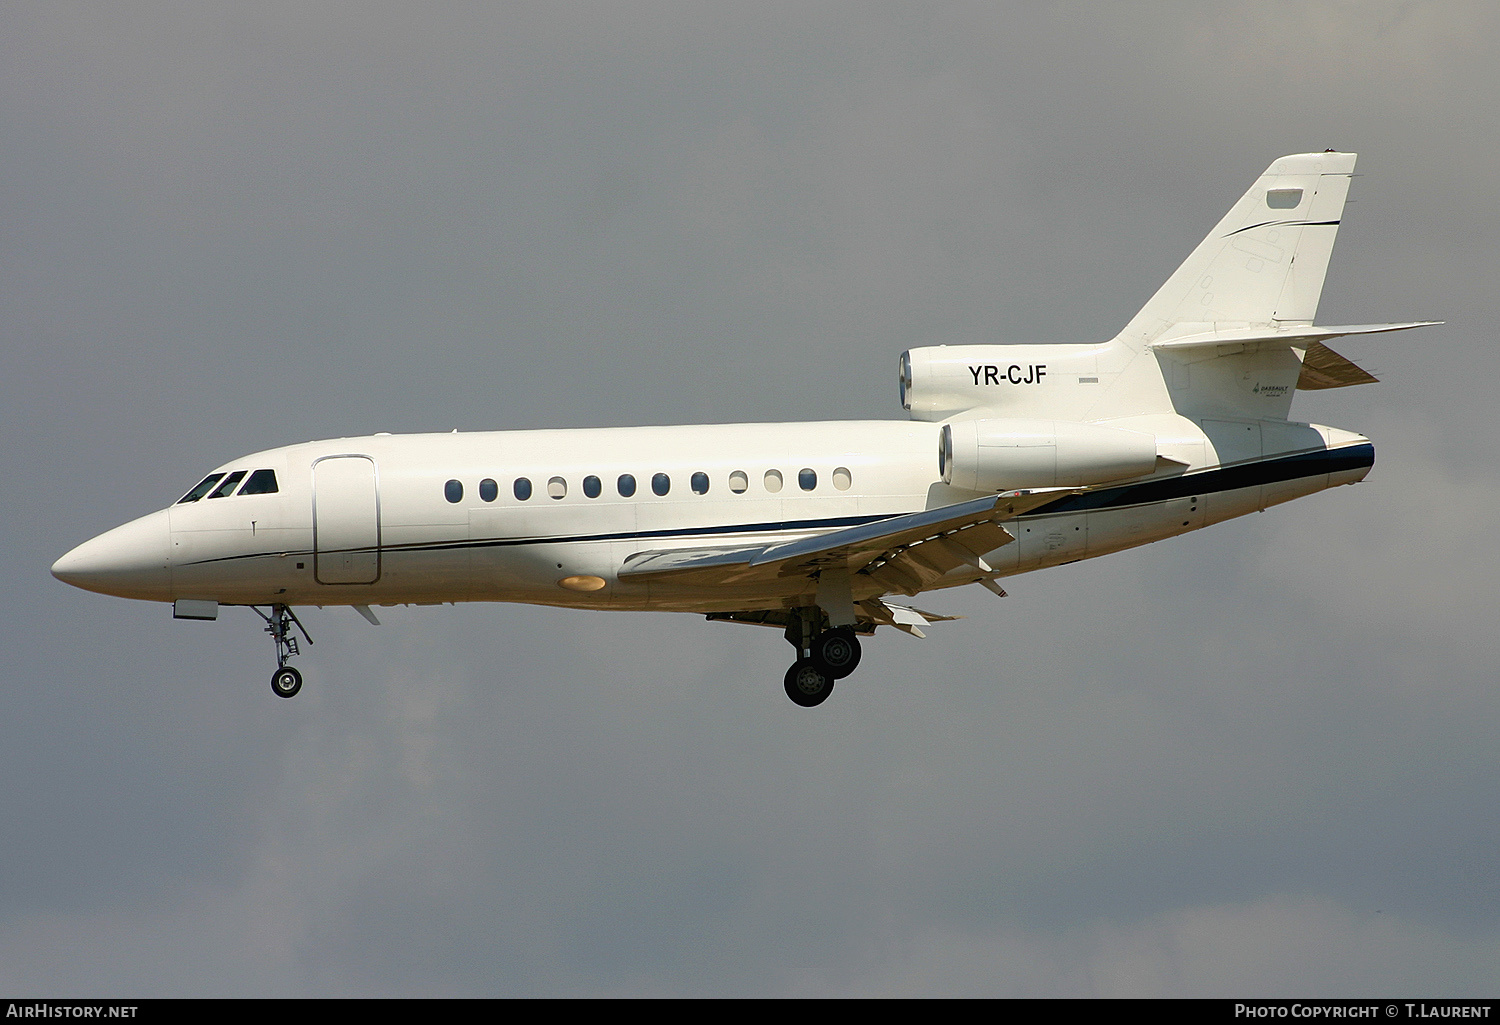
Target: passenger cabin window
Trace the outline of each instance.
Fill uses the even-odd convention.
[[[799,472],[798,477],[799,487],[805,491],[811,491],[815,489],[817,484],[817,474],[813,469],[805,468]]]
[[[783,479],[779,470],[772,469],[766,471],[764,475],[764,486],[766,491],[770,493],[779,493],[783,486]]]
[[[549,479],[547,489],[549,497],[556,499],[561,499],[565,497],[567,493],[567,484],[564,478],[556,476]]]
[[[253,472],[239,493],[241,495],[271,494],[279,492],[276,476],[274,470],[268,469],[260,469]]]
[[[832,477],[832,481],[835,488],[841,491],[846,491],[851,487],[852,481],[852,476],[850,470],[844,467],[838,467],[833,472]]]
[[[240,470],[229,474],[215,490],[207,496],[211,499],[222,498],[233,493],[235,489],[244,478],[248,471]]]
[[[707,493],[709,489],[709,479],[706,473],[700,471],[692,474],[690,481],[690,486],[694,493],[701,495]]]
[[[456,504],[460,502],[463,498],[464,490],[462,483],[456,479],[451,479],[445,483],[444,494],[448,502]]]
[[[729,487],[732,492],[736,494],[743,494],[748,488],[748,476],[744,471],[736,470],[731,473],[729,477]]]
[[[617,485],[617,489],[620,496],[628,498],[633,496],[636,492],[637,485],[634,476],[630,474],[623,474],[618,478]]]
[[[520,501],[528,501],[532,494],[532,484],[528,478],[522,477],[515,479],[513,487],[513,493],[516,499]]]
[[[486,478],[480,482],[479,488],[479,492],[481,500],[487,503],[494,502],[498,495],[498,485],[495,480]]]
[[[224,475],[216,473],[208,476],[193,488],[179,500],[177,504],[181,504],[195,502],[204,497]]]
[[[668,475],[664,473],[656,473],[652,479],[652,491],[658,496],[665,496],[669,493],[670,487],[670,479]]]
[[[591,499],[598,498],[602,491],[602,485],[600,479],[596,476],[591,475],[585,477],[583,481],[583,489],[585,496]]]

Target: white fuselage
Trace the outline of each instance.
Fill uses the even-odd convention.
[[[810,536],[974,498],[940,482],[936,423],[864,421],[377,436],[308,443],[256,453],[224,465],[219,472],[273,470],[275,493],[231,494],[175,504],[87,542],[59,561],[54,573],[93,591],[163,601],[194,599],[241,605],[348,605],[500,601],[594,608],[721,612],[806,606],[816,585],[803,576],[749,584],[668,583],[619,575],[629,558],[653,551],[741,546]],[[1181,533],[1365,476],[1374,451],[1360,435],[1280,421],[1203,421],[1158,413],[1126,425],[1155,434],[1163,460],[1153,474],[1067,497],[1003,524],[1017,539],[986,556],[996,575],[1009,575],[1113,552]],[[933,586],[956,586],[976,579],[966,566]],[[634,479],[634,493],[622,495],[621,477]]]

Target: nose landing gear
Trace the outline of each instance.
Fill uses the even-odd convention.
[[[300,691],[302,684],[302,675],[297,669],[286,664],[290,659],[299,654],[298,642],[291,630],[293,624],[310,646],[314,642],[288,605],[271,605],[269,614],[254,606],[250,606],[266,623],[265,632],[271,635],[276,645],[278,668],[271,678],[271,690],[279,697],[292,698]]]

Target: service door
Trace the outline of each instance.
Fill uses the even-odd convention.
[[[369,584],[377,581],[381,573],[378,485],[375,462],[371,457],[353,454],[324,457],[313,464],[314,567],[316,580],[324,585]]]

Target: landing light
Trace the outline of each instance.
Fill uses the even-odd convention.
[[[588,575],[575,575],[561,578],[557,584],[566,589],[582,592],[590,592],[599,590],[606,586],[606,581],[598,576]]]

